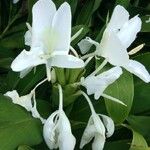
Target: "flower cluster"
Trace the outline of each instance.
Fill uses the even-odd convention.
[[[33,117],[40,119],[43,124],[43,136],[47,145],[50,149],[73,150],[76,144],[76,140],[71,131],[71,125],[63,109],[63,93],[62,86],[58,83],[57,83],[59,91],[59,109],[51,114],[47,120],[41,117],[36,107],[36,103],[35,92],[36,88],[46,81],[51,81],[53,75],[52,71],[55,67],[64,68],[84,68],[94,56],[95,59],[102,59],[102,62],[93,73],[85,77],[81,77],[80,82],[80,86],[86,87],[87,93],[80,91],[89,104],[91,111],[91,116],[81,139],[80,148],[82,148],[93,139],[92,150],[102,150],[104,146],[106,138],[111,136],[114,131],[114,122],[110,117],[96,113],[92,104],[88,96],[94,94],[94,97],[97,101],[101,96],[125,106],[127,106],[122,101],[105,93],[105,89],[111,84],[115,82],[123,73],[122,67],[131,73],[137,76],[145,82],[150,83],[150,75],[144,66],[140,63],[134,60],[130,60],[128,56],[135,53],[141,49],[143,45],[137,47],[129,52],[127,52],[127,49],[135,39],[137,34],[141,28],[141,20],[137,15],[129,20],[129,13],[121,6],[116,6],[104,32],[101,40],[99,43],[93,40],[89,36],[81,40],[78,44],[82,54],[85,54],[80,57],[71,45],[71,41],[75,39],[82,31],[77,32],[71,39],[71,10],[69,4],[65,2],[57,10],[55,4],[50,0],[38,0],[34,5],[32,11],[33,18],[31,27],[27,22],[28,30],[25,35],[25,44],[30,47],[30,51],[24,50],[15,58],[11,65],[12,70],[20,73],[20,77],[23,77],[27,74],[35,67],[39,65],[44,64],[46,68],[46,72],[47,78],[42,81],[27,95],[19,97],[17,91],[9,91],[4,95],[11,98],[13,103],[24,107],[27,111],[31,112]],[[109,62],[113,67],[108,70],[103,71],[104,68]],[[93,53],[88,53],[93,44],[97,48]]]

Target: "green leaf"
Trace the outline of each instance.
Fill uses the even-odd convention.
[[[137,132],[133,130],[132,129],[133,134],[133,138],[130,149],[128,150],[150,150],[150,149],[147,144],[147,143],[142,135]]]
[[[150,130],[150,117],[148,116],[129,116],[127,119],[127,120],[133,129],[137,131],[144,136],[150,138],[150,134],[149,136]]]
[[[142,27],[141,32],[150,32],[150,15],[148,15],[146,16],[139,17],[142,19]]]
[[[137,114],[148,114],[146,113],[150,114],[150,103],[149,94],[150,88],[150,84],[147,84],[143,82],[143,81],[138,78],[134,76],[134,84],[135,88],[134,86],[135,91],[133,104],[132,113]],[[146,54],[139,55],[133,58],[143,64],[148,70],[150,73],[150,53],[144,53]]]
[[[130,2],[130,0],[116,0],[116,5],[121,5],[125,7],[126,8],[129,6]]]
[[[87,0],[84,2],[84,3],[83,7],[82,7],[80,12],[77,18],[76,24],[79,24],[88,25],[94,12],[97,10],[102,0],[89,0],[91,1]]]
[[[111,118],[117,123],[121,123],[127,118],[132,106],[134,92],[133,81],[132,75],[128,72],[124,70],[124,72],[123,74],[118,80],[108,87],[104,93],[105,93],[120,100],[125,104],[128,106],[126,107],[117,103],[111,101],[107,99],[105,99],[105,102],[107,110]]]
[[[10,69],[10,65],[13,59],[11,58],[2,58],[4,59],[0,59],[0,66],[1,68]]]
[[[23,108],[19,106],[12,103],[11,100],[1,95],[0,98],[0,141],[0,149],[3,150],[12,150],[16,149],[19,145],[23,144],[28,145],[35,145],[41,143],[42,139],[42,126],[40,121],[31,117],[31,115]]]
[[[30,147],[25,145],[24,145],[23,146],[19,146],[17,150],[35,150]]]

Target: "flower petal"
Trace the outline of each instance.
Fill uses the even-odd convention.
[[[75,145],[76,141],[76,140],[71,131],[71,126],[69,121],[65,113],[62,111],[61,113],[60,111],[59,122],[59,128],[58,126],[59,134],[58,140],[59,148],[61,150],[74,150]]]
[[[39,45],[39,41],[43,40],[45,37],[44,33],[46,33],[51,30],[50,29],[55,12],[56,14],[56,9],[55,5],[52,0],[40,0],[36,2],[33,7],[32,11],[33,15],[32,30],[32,45],[35,46]]]
[[[129,19],[129,14],[127,10],[123,7],[119,5],[117,5],[114,10],[111,18],[109,23],[107,27],[107,30],[109,28],[111,30],[116,31],[122,27]]]
[[[31,94],[28,94],[24,96],[19,97],[19,96],[16,90],[12,90],[14,91],[9,91],[5,94],[3,95],[10,97],[15,105],[16,104],[17,104],[23,107],[28,111],[30,111],[32,108],[32,104],[31,100],[32,96]]]
[[[40,64],[44,64],[45,62],[45,60],[40,58],[39,56],[42,55],[42,51],[41,53],[40,49],[37,48],[37,49],[30,51],[23,50],[15,59],[12,63],[11,66],[12,70],[18,72],[22,71],[29,68],[36,66]]]
[[[52,58],[50,58],[48,62],[50,66],[54,66],[64,68],[80,68],[84,67],[84,63],[83,60],[80,59],[71,55],[57,55],[53,56]]]
[[[126,22],[122,28],[120,30],[117,35],[118,35],[119,38],[122,44],[127,48],[131,45],[131,44],[136,38],[137,33],[141,30],[142,23],[141,19],[137,16],[135,16],[135,17],[131,19],[127,22]]]
[[[116,34],[114,32],[108,31],[106,30],[103,35],[100,45],[100,49],[97,50],[96,53],[101,56],[102,56],[107,59],[108,62],[115,66],[120,66],[127,63],[129,61],[129,57],[126,49],[121,43],[121,42],[118,38]]]
[[[56,38],[56,40],[57,40],[55,45],[54,50],[59,51],[65,51],[67,55],[68,54],[70,45],[71,37],[71,10],[70,5],[66,2],[62,4],[59,8],[54,17],[52,24],[52,29],[55,34]],[[52,37],[52,39],[54,35],[53,33]]]
[[[56,122],[55,124],[54,119],[58,113],[58,111],[54,111],[56,112],[52,113],[46,121],[43,127],[43,136],[45,141],[47,145],[50,149],[54,149],[58,148],[58,142],[56,138],[56,130],[55,132],[56,128]]]
[[[100,113],[100,115],[102,118],[102,120],[106,129],[107,132],[106,135],[108,137],[112,136],[114,132],[115,128],[113,120],[109,117],[105,115],[101,115]]]
[[[89,42],[90,41],[86,38],[84,39],[82,39],[78,44],[79,47],[82,54],[84,54],[88,52],[92,46],[93,44]]]
[[[130,72],[137,76],[145,82],[148,83],[150,82],[150,75],[148,71],[146,70],[145,66],[138,62],[134,60],[130,60],[128,64],[124,66],[123,67]]]
[[[25,45],[30,46],[31,46],[32,42],[32,34],[30,30],[29,30],[25,33],[24,38],[25,36]]]
[[[103,150],[105,142],[105,136],[101,135],[96,135],[92,144],[92,150]]]

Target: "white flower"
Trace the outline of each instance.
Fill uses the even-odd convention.
[[[92,150],[103,150],[104,145],[106,140],[106,137],[111,137],[114,132],[114,124],[112,119],[107,116],[104,115],[92,114],[89,120],[86,128],[83,134],[80,145],[80,149],[81,149],[94,138],[94,140],[92,144]],[[101,116],[101,120],[100,118]]]
[[[20,1],[18,0],[13,0],[13,3],[15,4]]]
[[[10,97],[11,98],[13,103],[16,104],[17,104],[23,107],[28,111],[32,113],[32,116],[41,120],[42,122],[43,123],[44,123],[44,119],[42,118],[37,110],[36,106],[36,102],[34,99],[34,106],[32,103],[32,98],[34,93],[30,92],[32,93],[23,96],[19,96],[16,90],[12,90],[14,91],[9,91],[3,95]]]
[[[91,101],[87,95],[83,92],[80,93],[86,98],[86,99],[88,103],[91,110],[92,115],[91,116],[85,129],[83,135],[81,139],[80,148],[81,149],[94,138],[92,145],[92,150],[103,150],[103,149],[105,142],[107,136],[107,138],[110,137],[114,132],[115,128],[113,120],[109,117],[104,115],[98,114],[95,111]]]
[[[54,3],[50,0],[39,0],[33,7],[32,11],[33,15],[32,29],[28,24],[29,31],[25,34],[25,42],[26,44],[31,46],[31,47],[30,51],[23,50],[16,58],[12,63],[11,67],[13,71],[17,71],[18,72],[23,71],[27,72],[27,70],[38,65],[42,64],[46,64],[46,68],[51,68],[53,66],[68,68],[79,68],[84,66],[84,62],[80,59],[68,54],[69,52],[70,43],[71,39],[71,12],[69,4],[65,2],[61,5],[57,11],[56,12],[56,7]]]
[[[137,33],[140,31],[142,22],[141,23],[141,19],[137,16],[133,17],[134,18],[129,19],[129,13],[122,6],[118,5],[115,8],[109,23],[108,24],[104,32],[102,39],[100,43],[95,42],[89,38],[83,40],[78,44],[81,50],[81,51],[85,52],[89,50],[93,43],[96,47],[95,55],[101,56],[105,58],[110,63],[115,66],[119,66],[123,67],[130,72],[134,74],[140,78],[146,83],[150,82],[150,75],[144,66],[140,63],[134,60],[130,60],[128,54],[127,49],[136,38]],[[86,43],[91,43],[91,44],[90,46]]]
[[[82,78],[81,80],[81,84],[85,87],[86,87],[88,95],[94,94],[94,98],[97,99],[102,95],[104,91],[107,87],[118,79],[122,73],[122,69],[119,67],[113,67],[113,68],[100,74],[96,76],[95,75],[91,76],[88,76],[88,77],[84,79]]]
[[[58,110],[51,114],[49,118],[46,121],[43,128],[43,134],[45,141],[47,145],[50,149],[55,149],[59,148],[61,150],[73,150],[75,146],[76,140],[74,136],[72,135],[70,122],[69,121],[62,107],[63,107],[62,103],[63,101],[62,90],[60,84],[59,86],[60,102],[59,106],[59,110]]]

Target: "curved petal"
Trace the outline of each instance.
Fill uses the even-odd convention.
[[[76,140],[71,131],[71,126],[69,121],[65,113],[62,111],[61,113],[60,111],[59,122],[59,128],[58,126],[59,134],[58,140],[59,148],[61,150],[74,150],[75,145],[76,141]]]
[[[54,17],[52,24],[52,29],[54,33],[52,36],[52,39],[55,34],[56,38],[55,36],[56,39],[56,43],[54,47],[54,50],[57,51],[66,51],[66,55],[67,53],[68,55],[69,49],[71,38],[71,10],[70,5],[66,2],[62,4],[59,8]]]
[[[106,136],[109,137],[113,135],[115,128],[113,120],[109,117],[105,115],[101,115],[101,114],[99,115],[103,118],[102,119],[103,122],[107,132],[106,131]]]
[[[17,56],[13,62],[12,61],[11,67],[13,71],[19,72],[32,67],[36,66],[40,64],[44,64],[45,62],[45,60],[40,58],[39,56],[42,55],[42,51],[41,53],[40,49],[34,49],[36,50],[28,51],[24,50]]]
[[[96,135],[92,144],[92,150],[103,150],[106,138],[105,140],[105,136],[101,135],[97,135],[97,137]]]
[[[45,38],[45,33],[50,32],[50,30],[53,18],[56,12],[56,9],[55,5],[52,0],[40,0],[36,2],[33,7],[32,12],[33,16],[32,29],[32,45],[35,46],[39,45],[39,42]]]
[[[64,68],[80,68],[84,67],[84,63],[83,60],[80,59],[71,55],[56,55],[54,56],[48,60],[48,62],[50,66],[54,66]]]
[[[92,140],[95,135],[95,127],[92,120],[92,118],[91,116],[86,127],[82,136],[80,144],[80,149],[81,149],[88,143]]]
[[[127,63],[128,63],[129,59],[129,57],[126,49],[122,44],[118,37],[117,37],[116,33],[115,33],[111,31],[105,30],[105,31],[102,38],[100,45],[100,48],[96,51],[97,55],[99,55],[107,59],[108,62],[115,66],[121,66]]]
[[[119,38],[122,44],[127,48],[131,45],[131,44],[136,38],[137,33],[141,30],[142,23],[141,19],[137,16],[135,16],[135,17],[131,19],[127,22],[126,22],[122,28],[120,30],[117,35],[118,35]]]
[[[123,67],[130,72],[137,76],[145,82],[148,83],[150,82],[150,75],[148,71],[146,70],[145,66],[138,62],[134,60],[130,60],[128,64],[124,66]]]
[[[129,19],[129,14],[127,10],[123,7],[119,5],[117,5],[114,10],[112,16],[108,25],[107,28],[108,29],[115,31],[116,31],[122,27]]]
[[[55,140],[56,136],[55,138],[56,134],[55,132],[56,128],[56,124],[54,122],[54,116],[55,118],[58,113],[58,111],[54,111],[56,112],[52,113],[46,121],[43,127],[43,136],[46,143],[49,148],[52,149],[58,148],[58,142],[56,138]]]

